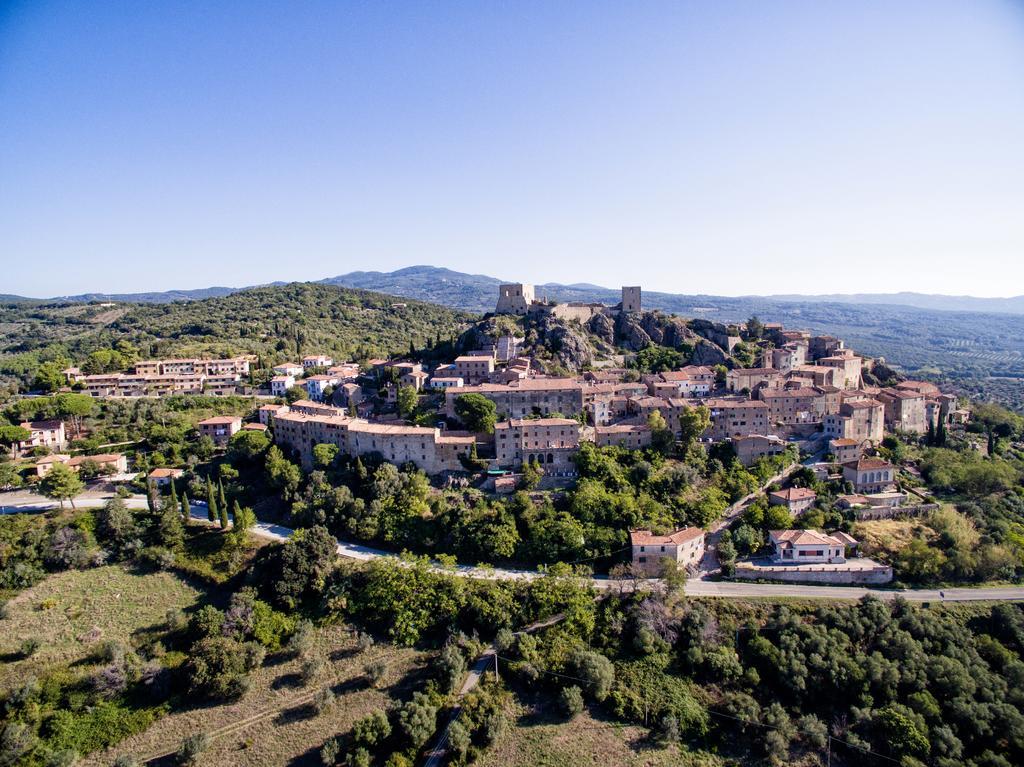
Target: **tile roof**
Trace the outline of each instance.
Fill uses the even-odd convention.
[[[630,530],[631,545],[653,545],[680,544],[703,537],[705,532],[702,528],[688,527],[676,531],[669,535],[656,535],[648,530]]]

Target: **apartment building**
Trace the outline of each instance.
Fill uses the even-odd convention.
[[[583,410],[584,384],[573,378],[547,378],[538,377],[524,379],[505,384],[482,384],[446,390],[446,415],[450,418],[455,418],[455,400],[463,394],[477,393],[494,402],[500,419],[519,419],[534,415],[544,416],[556,413],[566,416],[575,416]]]
[[[884,405],[875,399],[866,398],[843,401],[838,413],[826,415],[823,420],[824,435],[832,439],[849,439],[861,444],[868,442],[879,444],[884,434]]]
[[[800,388],[770,389],[760,389],[759,398],[768,406],[768,416],[770,423],[783,424],[819,423],[823,418],[826,403],[824,393],[814,388],[802,387]]]
[[[197,425],[200,435],[211,438],[216,445],[223,446],[230,442],[231,437],[241,429],[241,418],[236,416],[217,416],[202,420]]]
[[[884,405],[884,415],[885,427],[890,431],[899,431],[917,434],[923,434],[927,432],[929,422],[926,396],[920,391],[912,389],[894,388],[885,388],[878,393],[877,398]]]
[[[575,420],[564,418],[542,418],[538,419],[513,419],[495,424],[495,454],[498,465],[507,468],[518,468],[528,463],[535,463],[543,467],[546,473],[575,474],[575,466],[572,459],[578,451],[580,442],[580,424]]]
[[[769,410],[767,404],[760,401],[741,399],[712,398],[703,403],[709,408],[711,423],[704,436],[715,441],[725,440],[735,436],[764,435],[769,434]]]
[[[316,444],[334,444],[345,454],[353,457],[376,454],[397,465],[412,463],[429,474],[463,470],[462,460],[470,456],[475,436],[456,433],[442,433],[440,429],[390,424],[370,423],[364,419],[335,414],[326,415],[295,412],[293,407],[293,411],[274,416],[274,442],[298,454],[304,467],[311,468],[313,463],[312,451]]]
[[[726,384],[728,391],[738,393],[743,391],[754,392],[761,386],[773,387],[779,385],[783,374],[780,370],[772,368],[751,368],[747,369],[739,368],[728,371],[726,375]]]
[[[480,383],[488,380],[495,369],[493,356],[475,355],[463,355],[456,358],[454,362],[454,374],[470,384]]]

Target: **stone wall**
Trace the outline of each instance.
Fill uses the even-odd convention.
[[[760,580],[793,583],[819,583],[843,585],[887,584],[893,579],[893,572],[890,566],[872,562],[871,566],[855,565],[847,566],[833,564],[790,566],[759,565],[748,562],[739,562],[736,566],[734,578],[738,580]],[[864,563],[865,559],[850,561]]]

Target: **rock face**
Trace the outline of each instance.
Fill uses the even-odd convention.
[[[632,351],[639,351],[651,345],[652,339],[642,326],[641,314],[623,313],[618,316],[616,324],[616,336],[618,345]]]
[[[690,365],[713,366],[720,364],[728,365],[730,361],[730,357],[725,351],[715,344],[702,338],[696,345],[690,359]]]
[[[560,364],[571,371],[578,371],[594,362],[594,350],[585,332],[574,327],[563,323],[554,318],[547,317],[539,323],[538,331],[539,339]]]
[[[588,328],[591,333],[605,343],[609,345],[614,345],[615,339],[615,325],[611,318],[606,314],[601,313],[594,316],[588,323]]]

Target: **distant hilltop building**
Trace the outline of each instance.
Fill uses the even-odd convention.
[[[598,314],[636,313],[641,311],[641,286],[621,287],[621,302],[615,306],[608,306],[604,304],[575,302],[559,303],[537,300],[534,285],[515,283],[500,285],[498,298],[495,310],[495,314],[536,315],[546,314],[562,319],[573,319],[585,321]]]

